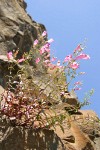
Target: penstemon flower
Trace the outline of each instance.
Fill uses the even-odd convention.
[[[72,59],[72,55],[69,55],[65,57],[64,62],[71,61]]]
[[[76,60],[83,59],[90,59],[90,56],[86,54],[82,53],[75,58]]]
[[[53,62],[58,58],[56,57],[52,57],[51,60],[51,62]]]
[[[45,50],[43,46],[40,50],[40,54],[42,55],[45,51]]]
[[[42,34],[43,37],[47,35],[47,31],[44,31]]]
[[[11,51],[7,53],[7,56],[8,60],[13,59],[12,52]]]
[[[36,39],[34,42],[33,46],[34,44],[34,46],[38,44],[38,40]]]
[[[82,82],[80,81],[78,81],[73,84],[75,85],[82,85]]]
[[[76,62],[74,62],[70,64],[70,68],[75,69],[79,68],[79,64]]]
[[[40,58],[37,58],[36,60],[36,64],[38,64],[40,62]]]
[[[74,51],[74,53],[79,52],[82,50],[81,44],[79,44]]]
[[[77,91],[75,90],[80,90],[82,89],[77,87],[72,90]]]
[[[18,60],[18,63],[20,63],[26,60],[23,58],[22,58]]]
[[[45,45],[41,47],[40,52],[40,54],[43,54],[44,52],[48,52],[49,54],[50,50],[50,45],[51,44],[47,43]]]

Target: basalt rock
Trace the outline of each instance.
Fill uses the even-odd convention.
[[[24,150],[22,149],[28,150],[32,149],[32,150],[36,149],[37,150],[62,150],[99,150],[100,146],[100,124],[97,122],[96,115],[93,111],[81,111],[81,114],[79,115],[74,114],[70,117],[72,118],[66,118],[63,123],[62,125],[64,129],[64,133],[58,125],[55,126],[55,130],[51,128],[52,129],[37,129],[27,128],[19,126],[11,126],[10,122],[6,119],[3,117],[1,117],[0,122],[0,150],[9,150],[7,149],[14,150],[18,150],[16,149]],[[62,110],[57,110],[57,113],[62,113]]]
[[[46,30],[44,25],[36,23],[36,22],[32,20],[30,16],[27,14],[25,9],[26,9],[27,4],[22,0],[0,0],[0,54],[5,54],[8,52],[6,51],[11,51],[19,48],[21,54],[26,51],[29,51],[31,48],[35,39],[39,38],[40,34],[45,30]]]

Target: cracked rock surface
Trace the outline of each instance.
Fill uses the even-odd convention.
[[[0,0],[0,54],[6,54],[7,51],[11,51],[15,49],[19,48],[21,54],[24,51],[28,51],[31,49],[33,42],[45,29],[44,25],[36,23],[36,22],[32,20],[30,16],[27,14],[25,9],[26,9],[27,4],[22,0]]]

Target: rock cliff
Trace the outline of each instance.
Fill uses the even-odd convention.
[[[10,1],[4,0],[6,1],[2,0],[0,2],[0,54],[6,54],[7,51],[11,51],[11,50],[19,48],[20,49],[20,53],[24,51],[29,51],[31,48],[34,40],[38,38],[38,37],[45,29],[44,25],[36,23],[35,21],[32,21],[31,17],[28,15],[27,14],[25,10],[26,6],[27,6],[26,3],[21,0],[8,0]]]
[[[55,102],[55,111],[58,115],[64,112],[69,111],[71,115],[63,121],[62,125],[64,129],[63,133],[61,129],[57,124],[54,130],[53,128],[47,129],[37,129],[27,128],[20,126],[11,126],[10,122],[0,113],[0,150],[58,150],[100,150],[100,123],[98,122],[98,118],[96,114],[91,110],[82,110],[74,111],[74,107],[76,107],[78,102],[77,97],[70,93],[66,93],[67,95],[67,101],[60,102],[61,97],[60,96],[59,89],[55,83],[60,81],[53,82],[47,87],[48,80],[50,76],[48,74],[46,69],[40,66],[30,65],[32,67],[31,71],[28,67],[27,71],[34,79],[33,83],[38,87],[38,85],[40,89],[38,89],[37,93],[38,95],[39,91],[45,88],[43,95],[47,100],[48,98],[50,105]],[[19,49],[19,58],[21,58],[24,52],[29,52],[33,45],[34,40],[39,38],[43,31],[46,30],[45,25],[39,24],[32,20],[32,18],[27,14],[26,10],[27,4],[22,0],[0,0],[0,95],[4,90],[7,82],[6,75],[9,74],[9,70],[7,70],[7,65],[9,65],[6,55],[7,52]],[[54,115],[49,110],[48,106],[45,111],[52,116]],[[16,64],[14,75],[19,68]],[[36,56],[35,51],[34,56],[33,63]],[[41,40],[47,40],[47,36],[46,38]],[[65,84],[65,77],[63,81]],[[50,99],[50,93],[52,94]],[[35,67],[35,72],[33,71]],[[59,83],[60,85],[63,83]],[[53,88],[53,92],[51,92],[52,90]],[[1,98],[0,101],[1,104]]]

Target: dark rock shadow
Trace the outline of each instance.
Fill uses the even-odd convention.
[[[65,150],[64,145],[60,139],[54,132],[53,130],[41,129],[35,129],[37,130],[30,129],[26,129],[23,127],[9,127],[3,135],[4,139],[3,137],[2,140],[0,144],[0,150],[59,150],[57,149],[61,150]]]

